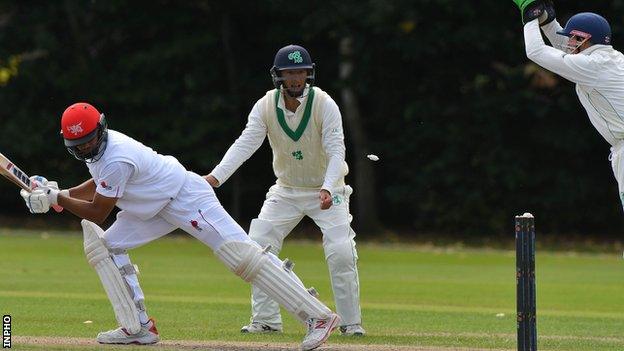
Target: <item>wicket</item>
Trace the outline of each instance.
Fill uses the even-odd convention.
[[[535,230],[534,217],[529,213],[515,217],[516,260],[517,303],[517,333],[518,351],[537,351],[536,311],[535,263]]]

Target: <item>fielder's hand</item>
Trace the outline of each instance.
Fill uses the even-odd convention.
[[[540,24],[542,21],[541,16],[545,13],[545,8],[543,0],[513,0],[515,4],[519,7],[522,17],[523,25],[537,18],[540,18]],[[543,19],[546,20],[546,18]]]
[[[332,197],[328,190],[322,189],[319,194],[320,202],[320,206],[321,210],[325,210],[330,208],[332,205]]]
[[[540,25],[541,26],[545,25],[551,22],[556,19],[556,14],[553,1],[551,0],[545,0],[544,2],[543,0],[544,6],[544,13],[539,17],[539,21]]]

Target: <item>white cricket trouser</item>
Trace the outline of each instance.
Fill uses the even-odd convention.
[[[618,185],[619,196],[624,209],[624,145],[624,141],[620,141],[620,142],[611,148],[611,154],[609,155],[609,159],[611,163],[614,175],[617,181]]]
[[[351,229],[350,224],[352,217],[349,212],[349,198],[353,190],[350,186],[344,186],[333,189],[332,194],[334,200],[332,206],[326,210],[320,210],[319,190],[296,189],[273,185],[269,190],[257,220],[270,223],[271,229],[260,230],[251,223],[249,237],[262,246],[271,245],[271,252],[278,255],[285,238],[304,216],[309,216],[320,228],[323,234],[323,243],[326,260],[328,265],[337,312],[342,319],[341,325],[361,324],[361,318],[357,262],[358,258],[354,240],[355,232]],[[271,299],[263,292],[254,286],[252,290],[252,314],[251,321],[264,323],[273,326],[279,326],[282,322],[278,304]]]
[[[188,172],[185,184],[175,198],[153,218],[144,221],[124,211],[118,212],[116,220],[109,229],[105,231],[104,239],[109,248],[113,250],[136,248],[163,236],[179,228],[193,236],[215,250],[224,242],[234,240],[243,242],[250,240],[243,229],[230,216],[221,205],[212,188],[202,177],[192,172]]]
[[[147,220],[142,220],[125,211],[119,211],[116,220],[109,229],[105,231],[104,238],[105,243],[110,250],[117,253],[113,256],[118,268],[131,263],[129,257],[125,251],[145,244],[163,236],[178,228],[182,229],[215,250],[228,241],[239,241],[244,242],[251,241],[245,232],[230,216],[220,204],[211,186],[201,176],[188,171],[185,183],[175,199],[170,202],[157,216]],[[133,293],[133,300],[137,303],[143,301],[144,295],[136,274],[129,274],[123,276]],[[147,323],[147,312],[143,310],[138,312],[142,323]],[[277,266],[282,264],[274,255],[272,260]]]

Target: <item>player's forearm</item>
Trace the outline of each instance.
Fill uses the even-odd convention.
[[[552,46],[553,47],[559,50],[564,51],[564,45],[568,42],[568,37],[561,35],[557,34],[556,32],[561,30],[562,28],[558,21],[556,19],[551,22],[547,24],[540,27],[542,31],[545,35]]]
[[[233,145],[227,152],[219,164],[211,171],[210,175],[216,178],[220,186],[227,181],[232,174],[250,157],[253,152],[247,152],[238,148]]]
[[[257,102],[252,109],[248,117],[248,121],[243,131],[239,137],[230,147],[219,164],[209,174],[216,178],[221,186],[260,146],[267,134],[267,129],[265,124],[262,119],[262,111],[258,102]]]
[[[342,134],[324,138],[324,148],[328,159],[324,182],[322,188],[331,192],[336,183],[345,176],[347,172],[345,160],[345,146]]]
[[[96,185],[92,178],[75,187],[69,189],[70,197],[77,199],[88,201],[92,201],[95,195]]]
[[[221,161],[210,173],[212,175],[219,181],[219,185],[221,185],[247,160],[251,157],[260,146],[264,140],[265,134],[256,132],[252,133],[248,133],[244,131],[243,133],[228,150]]]
[[[346,174],[346,164],[343,157],[334,156],[329,158],[328,164],[322,189],[328,190],[330,193],[338,181],[338,180],[343,178]]]
[[[66,197],[62,195],[59,195],[57,200],[58,204],[75,215],[81,218],[86,219],[95,223],[100,224],[109,216],[111,210],[104,210],[93,202],[83,200],[71,197]]]
[[[551,56],[556,55],[561,57],[566,53],[555,49],[546,45],[541,35],[539,24],[537,19],[525,24],[524,29],[525,51],[528,58],[537,63],[543,66],[545,64],[550,63],[555,59]]]
[[[338,107],[333,101],[328,101],[323,119],[322,140],[322,144],[328,159],[327,167],[324,182],[322,188],[331,192],[336,183],[346,175],[347,170],[345,161],[346,147],[345,149],[342,119]]]
[[[545,44],[542,38],[537,20],[535,20],[526,24],[524,28],[524,32],[527,57],[542,67],[575,83],[586,85],[590,85],[594,83],[597,76],[597,69],[591,61],[590,56],[579,54],[569,55],[564,52],[549,46]]]

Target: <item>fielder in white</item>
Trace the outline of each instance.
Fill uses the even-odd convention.
[[[220,186],[259,148],[267,135],[273,152],[273,169],[278,181],[269,190],[259,215],[250,223],[249,236],[262,246],[270,245],[272,253],[278,256],[285,238],[304,216],[312,218],[322,231],[325,256],[329,268],[337,312],[342,319],[341,330],[343,335],[364,335],[359,300],[359,282],[357,266],[357,254],[354,241],[355,233],[350,226],[349,198],[353,189],[345,183],[344,178],[348,171],[345,156],[344,137],[341,116],[338,106],[330,96],[318,87],[313,87],[315,67],[308,52],[302,46],[290,45],[280,49],[275,56],[274,65],[270,71],[275,89],[267,92],[253,107],[249,115],[247,124],[241,135],[228,150],[222,160],[205,178],[214,187]],[[241,332],[256,333],[282,331],[282,321],[278,305],[254,284],[252,291],[252,310],[251,323],[242,327]]]
[[[607,20],[598,14],[587,12],[579,13],[571,17],[563,29],[556,19],[553,1],[523,0],[529,3],[524,11],[524,33],[527,57],[537,64],[575,83],[578,98],[585,109],[592,124],[600,134],[611,146],[610,160],[615,177],[618,183],[620,198],[624,207],[624,164],[623,160],[624,138],[624,55],[611,46],[611,29]],[[542,39],[540,28],[553,46],[547,46]]]
[[[340,317],[311,295],[287,264],[249,238],[243,230],[222,207],[211,188],[201,176],[186,170],[173,156],[163,156],[137,141],[119,132],[107,129],[104,116],[88,103],[77,103],[68,107],[63,114],[61,124],[64,141],[70,153],[87,165],[93,178],[69,190],[59,190],[55,182],[33,177],[38,187],[31,192],[22,190],[21,194],[32,213],[46,213],[51,205],[58,204],[81,218],[84,232],[84,247],[88,262],[96,270],[111,302],[120,327],[97,335],[97,341],[106,344],[151,344],[159,341],[159,335],[153,320],[148,317],[144,301],[144,296],[137,277],[137,267],[131,263],[127,250],[140,246],[180,228],[210,247],[218,258],[233,272],[246,281],[252,283],[281,304],[299,320],[309,327],[301,346],[303,350],[311,350],[321,345],[340,322]],[[104,231],[93,222],[102,223],[115,206],[121,209],[116,220],[108,230]]]

